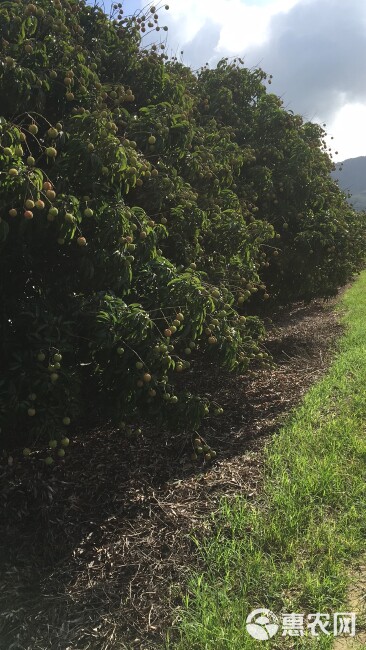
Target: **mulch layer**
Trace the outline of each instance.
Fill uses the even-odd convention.
[[[74,433],[66,461],[52,470],[36,470],[30,459],[22,461],[10,468],[0,461],[0,650],[162,650],[166,632],[174,625],[190,571],[202,568],[192,536],[203,537],[209,532],[221,498],[239,495],[254,500],[260,490],[264,446],[308,389],[326,371],[342,329],[331,302],[315,301],[309,305],[297,304],[277,315],[269,326],[265,346],[275,360],[274,368],[256,370],[243,376],[229,375],[210,363],[193,376],[197,392],[213,397],[224,409],[224,414],[207,423],[200,433],[218,453],[215,462],[199,464],[191,461],[191,432],[187,437],[144,425],[143,435],[131,441],[107,426]]]

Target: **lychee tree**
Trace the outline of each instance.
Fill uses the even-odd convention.
[[[249,71],[239,62],[222,61],[215,70],[203,69],[197,74],[164,54],[164,43],[143,44],[148,31],[165,32],[158,19],[165,6],[149,8],[145,14],[124,17],[122,5],[114,5],[111,16],[78,0],[15,1],[0,4],[0,88],[1,94],[0,139],[0,424],[2,438],[7,447],[25,445],[24,456],[30,456],[33,444],[48,443],[47,466],[63,458],[69,442],[68,429],[93,408],[96,416],[115,422],[130,435],[140,415],[169,421],[186,430],[196,430],[203,418],[220,413],[220,406],[182,389],[181,373],[194,372],[206,356],[230,370],[245,371],[255,362],[266,366],[269,355],[260,347],[264,331],[257,313],[272,294],[283,301],[329,295],[363,263],[364,227],[328,175],[332,165],[322,146],[323,132],[285,111],[276,97],[266,92],[266,75],[262,70]],[[314,251],[308,265],[310,244]]]
[[[230,367],[247,367],[257,337],[249,335],[244,321],[232,306],[233,297],[227,287],[215,287],[207,275],[195,271],[193,259],[186,269],[177,269],[177,261],[185,262],[184,248],[192,258],[198,253],[197,232],[186,248],[183,231],[173,234],[167,247],[166,188],[175,196],[168,210],[169,218],[190,213],[199,232],[206,217],[191,186],[151,150],[159,145],[159,127],[154,119],[148,132],[132,126],[140,112],[131,82],[143,71],[147,76],[142,104],[156,100],[159,93],[185,106],[186,94],[165,71],[163,57],[139,49],[142,22],[134,19],[111,21],[100,9],[77,2],[43,2],[31,3],[13,2],[1,4],[2,52],[0,86],[4,99],[0,126],[1,220],[1,286],[2,332],[0,394],[1,429],[5,441],[16,434],[28,441],[40,436],[54,449],[54,441],[64,439],[65,429],[93,405],[98,415],[131,423],[140,409],[152,415],[176,419],[181,426],[197,426],[210,406],[197,396],[176,393],[174,376],[190,367],[189,355],[198,345]],[[187,146],[188,140],[179,136],[179,119],[171,128],[175,148]],[[171,104],[170,115],[178,110]]]
[[[272,225],[276,234],[273,242],[260,241],[261,278],[268,287],[273,300],[284,303],[334,295],[340,285],[344,284],[354,271],[363,266],[364,256],[365,218],[348,207],[344,195],[331,179],[330,174],[334,166],[328,152],[323,128],[285,110],[281,99],[265,90],[264,84],[272,79],[261,70],[247,70],[239,59],[230,63],[226,58],[215,69],[203,68],[198,76],[201,101],[198,106],[197,119],[202,127],[209,123],[209,131],[227,129],[240,147],[243,161],[231,186],[238,198],[243,214],[256,233],[259,223]]]

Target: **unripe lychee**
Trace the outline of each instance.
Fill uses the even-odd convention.
[[[47,157],[54,158],[57,156],[57,150],[53,147],[47,147],[46,149],[46,153]]]

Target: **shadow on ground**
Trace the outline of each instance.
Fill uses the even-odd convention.
[[[125,649],[154,650],[163,648],[165,633],[172,622],[172,612],[180,604],[188,572],[200,564],[190,534],[206,535],[211,525],[210,516],[217,508],[221,497],[241,494],[252,500],[260,488],[263,448],[270,435],[297,404],[310,385],[321,376],[329,364],[334,343],[341,333],[341,327],[332,308],[333,302],[315,302],[308,306],[297,305],[277,318],[269,329],[265,347],[274,357],[277,366],[239,377],[226,374],[211,364],[187,377],[193,389],[214,399],[226,409],[221,419],[209,420],[200,433],[218,453],[214,464],[199,465],[190,461],[192,435],[183,436],[145,426],[142,438],[131,441],[107,426],[76,432],[66,462],[51,471],[37,471],[24,461],[13,468],[1,467],[3,523],[1,527],[0,650],[106,650]]]

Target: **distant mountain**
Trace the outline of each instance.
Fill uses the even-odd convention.
[[[352,195],[349,201],[357,211],[366,210],[366,156],[360,156],[362,157],[352,158],[339,163],[335,163],[337,169],[332,173],[332,177],[339,182],[339,186],[343,191],[348,192]]]

